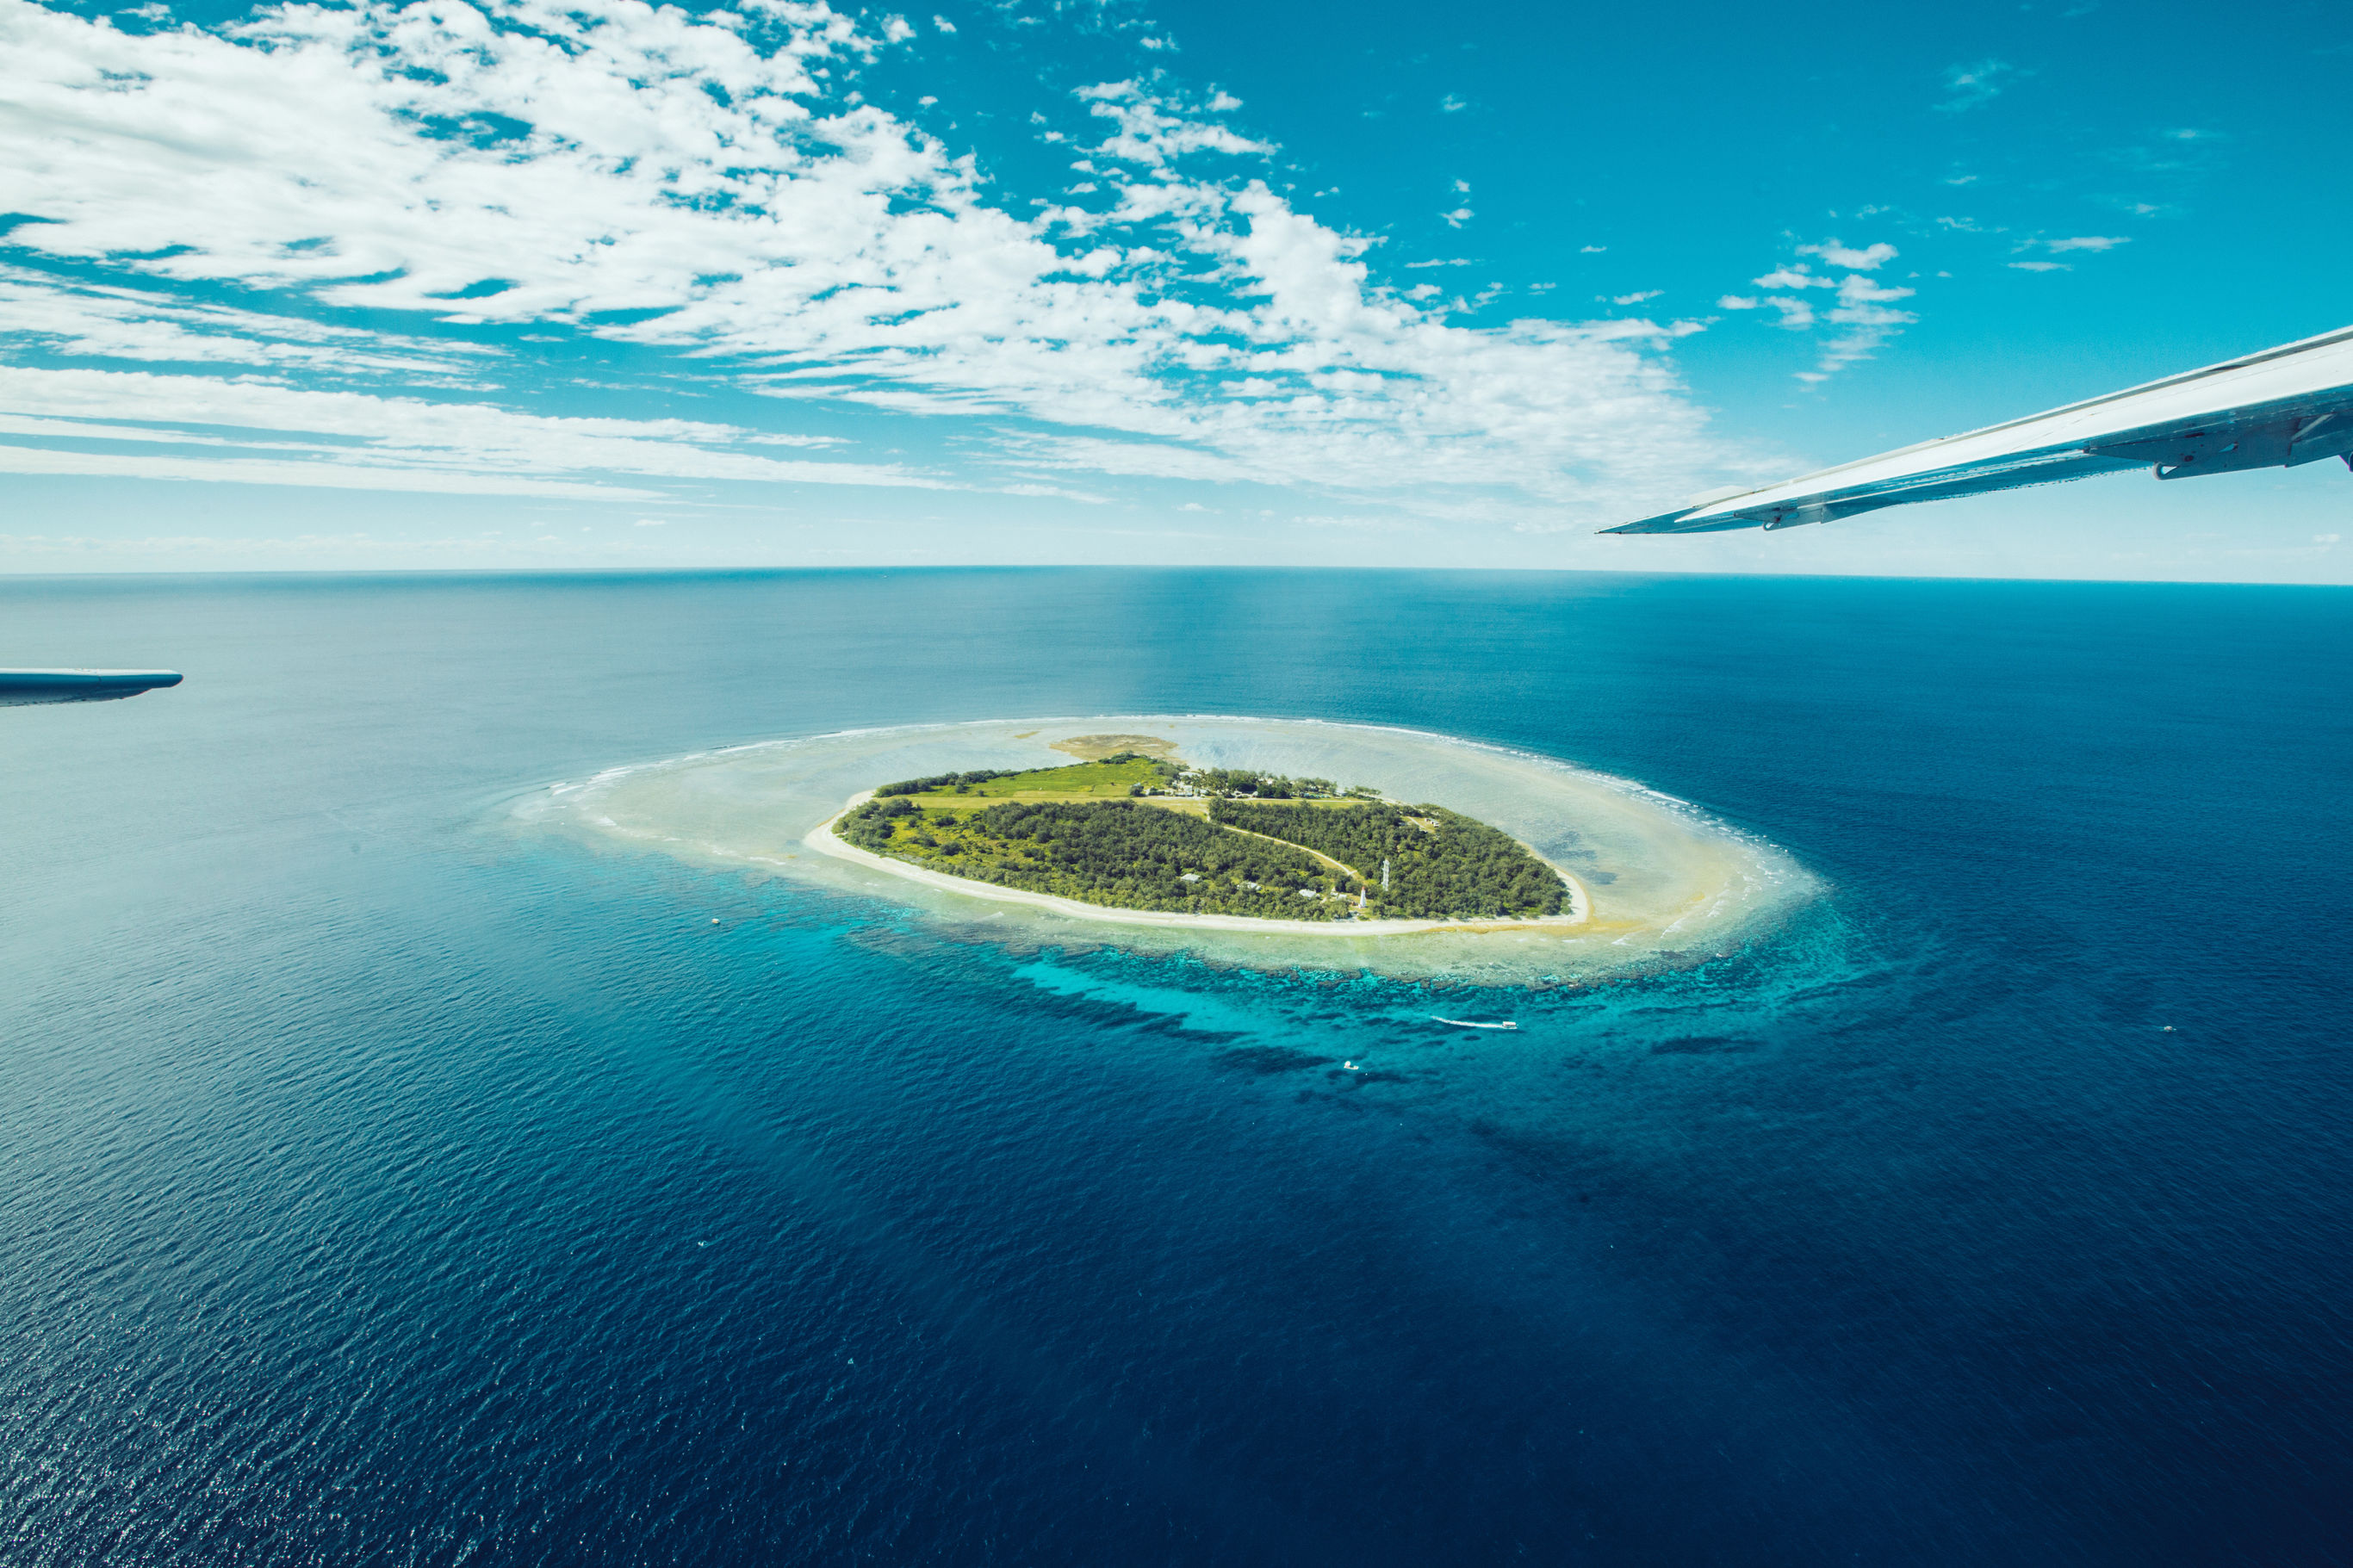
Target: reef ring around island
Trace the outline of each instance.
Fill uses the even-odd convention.
[[[1013,945],[1105,944],[1255,967],[1361,971],[1403,978],[1535,984],[1705,960],[1724,953],[1816,890],[1817,883],[1785,853],[1658,791],[1531,753],[1422,731],[1312,721],[1166,715],[1001,721],[860,731],[757,743],[612,770],[535,793],[514,806],[516,823],[607,847],[653,850],[691,864],[877,897],[914,910],[951,934]],[[1111,907],[931,870],[847,845],[830,830],[841,816],[887,782],[955,772],[1048,768],[1119,752],[1169,757],[1199,768],[1330,779],[1373,789],[1391,802],[1435,804],[1500,829],[1560,874],[1568,892],[1559,914],[1527,919],[1294,921]]]

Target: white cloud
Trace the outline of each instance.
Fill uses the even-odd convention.
[[[658,492],[638,489],[502,475],[453,473],[404,466],[66,450],[0,444],[0,473],[228,483],[419,493],[466,494],[559,500],[642,501],[659,499]]]
[[[1651,289],[1610,297],[1609,302],[1620,307],[1640,304],[1662,296],[1665,290],[1660,289]]]
[[[1858,274],[1851,274],[1840,281],[1837,306],[1828,312],[1829,321],[1846,329],[1825,342],[1816,370],[1825,376],[1871,356],[1902,327],[1918,320],[1914,312],[1891,309],[1887,302],[1912,297],[1915,291],[1908,288],[1884,288]]]
[[[955,35],[958,30],[955,25],[944,16],[935,14],[932,21],[936,29],[944,34]]]
[[[1525,321],[1462,329],[1375,279],[1363,258],[1370,241],[1323,226],[1249,174],[1273,149],[1219,120],[1241,106],[1224,93],[1201,102],[1128,81],[1089,86],[1078,100],[1106,132],[1086,153],[1105,171],[1094,210],[1050,203],[1029,217],[999,209],[976,163],[879,107],[848,100],[854,70],[891,39],[816,1],[753,0],[698,15],[612,0],[484,0],[480,6],[360,5],[265,11],[231,28],[133,35],[23,0],[0,0],[0,52],[10,63],[0,142],[20,248],[144,279],[115,291],[36,276],[0,331],[37,334],[58,353],[458,388],[504,362],[468,335],[518,329],[637,346],[702,376],[784,400],[820,398],[902,414],[1023,420],[1035,437],[981,446],[979,462],[1082,468],[1130,447],[1271,482],[1354,490],[1473,486],[1496,507],[1601,505],[1721,463],[1659,347],[1694,323]],[[776,460],[737,426],[533,416],[480,397],[463,405],[195,376],[114,376],[82,386],[79,419],[307,432],[280,464],[346,473],[407,463],[445,481],[576,482],[561,475],[895,485],[951,483],[892,465]],[[451,341],[379,330],[399,315],[435,319]],[[236,315],[217,291],[287,306]]]
[[[1440,111],[1449,113],[1459,112],[1470,107],[1467,100],[1454,94],[1447,94],[1440,100]]]
[[[1464,224],[1475,216],[1475,213],[1466,205],[1451,211],[1440,214],[1440,218],[1451,227],[1460,228]]]
[[[601,473],[664,479],[949,488],[944,480],[888,465],[776,459],[741,448],[762,443],[754,433],[728,426],[691,421],[565,418],[521,414],[485,404],[454,404],[184,375],[0,366],[0,432],[123,444],[277,451],[274,482],[521,494],[558,478]],[[353,474],[378,477],[396,468],[417,476],[419,484],[370,486],[348,479]],[[0,447],[0,468],[30,461],[25,447]],[[164,459],[125,458],[126,472]],[[194,450],[172,462],[206,462]]]
[[[1816,384],[1854,363],[1871,357],[1917,315],[1894,307],[1894,302],[1913,297],[1915,289],[1881,284],[1869,275],[1897,257],[1898,248],[1883,241],[1859,247],[1829,239],[1795,246],[1797,253],[1818,258],[1842,276],[1819,274],[1806,262],[1787,263],[1752,281],[1767,293],[1757,297],[1725,293],[1716,301],[1719,309],[1742,312],[1770,306],[1778,315],[1778,326],[1789,331],[1810,331],[1826,323],[1840,330],[1820,342],[1813,367],[1795,374],[1799,380]],[[1819,309],[1803,290],[1832,289],[1832,301]]]
[[[2011,261],[2009,265],[2011,268],[2036,272],[2046,272],[2073,269],[2068,264],[2043,260]]]
[[[554,534],[509,536],[491,529],[470,535],[388,538],[357,531],[230,538],[189,534],[136,537],[60,534],[0,534],[0,555],[14,571],[113,569],[134,562],[139,569],[243,570],[280,568],[292,563],[329,570],[476,565],[490,567],[549,564],[555,553],[530,548],[533,540],[564,545],[563,559],[576,560],[584,552],[617,563],[642,563],[649,555],[645,541],[618,538],[560,540]]]
[[[2075,251],[2103,252],[2131,242],[2127,237],[2084,236],[2067,238],[2052,239],[2044,242],[2046,248],[2054,253]]]
[[[1580,254],[1599,254],[1605,253],[1608,247],[1604,246],[1593,245],[1587,245],[1580,247]]]
[[[1796,247],[1799,254],[1819,257],[1830,267],[1849,270],[1873,270],[1900,253],[1893,245],[1880,242],[1861,249],[1845,247],[1834,238],[1817,245],[1800,245]]]
[[[2008,80],[2017,73],[2015,68],[1999,59],[1989,58],[1968,64],[1950,66],[1945,75],[1947,99],[1934,107],[1943,112],[1959,112],[1987,102],[2004,92]]]
[[[1909,288],[1883,286],[1867,278],[1851,275],[1840,280],[1837,298],[1842,306],[1898,300],[1911,297],[1915,291]]]
[[[1057,486],[1031,483],[1017,483],[996,487],[997,493],[1030,498],[1046,498],[1070,500],[1090,504],[1110,504],[1107,498]]]
[[[1768,289],[1780,289],[1836,288],[1836,279],[1813,275],[1807,264],[1801,264],[1781,266],[1774,271],[1751,280],[1756,287]]]
[[[1150,95],[1133,81],[1118,81],[1079,89],[1079,94],[1095,115],[1113,121],[1118,132],[1094,149],[1095,154],[1161,169],[1190,154],[1206,152],[1233,156],[1271,154],[1276,150],[1269,144],[1244,137],[1225,126],[1188,115],[1180,105]]]
[[[420,384],[461,386],[475,384],[502,354],[484,346],[438,342],[212,304],[185,301],[164,290],[62,280],[30,269],[0,265],[0,342],[13,337],[60,356],[191,363],[212,363],[364,376],[400,375]]]

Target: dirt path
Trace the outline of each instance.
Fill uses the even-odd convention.
[[[1361,883],[1366,881],[1363,873],[1349,866],[1306,846],[1225,824],[1215,823],[1212,818],[1212,825],[1229,832],[1242,836],[1254,837],[1306,853],[1316,860],[1333,868]]]

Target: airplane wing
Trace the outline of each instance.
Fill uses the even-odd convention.
[[[1601,531],[1609,533],[1683,533],[1822,522],[1896,505],[2073,479],[2105,472],[2150,468],[2160,479],[2302,464],[2335,456],[2353,469],[2353,326],[2339,331],[1994,426],[1927,442],[1757,489],[1710,492],[1674,511]]]
[[[91,669],[0,669],[0,706],[116,700],[134,696],[147,690],[175,686],[184,679],[178,672]]]

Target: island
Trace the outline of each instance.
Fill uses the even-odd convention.
[[[772,880],[892,907],[891,941],[904,917],[946,937],[1029,952],[1104,946],[1214,965],[1492,984],[1554,984],[1714,961],[1815,895],[1820,884],[1781,850],[1661,791],[1528,752],[1393,726],[1210,714],[1133,713],[864,726],[619,763],[535,791],[499,808],[512,831],[555,835],[598,853],[656,854],[730,878]]]
[[[881,784],[863,794],[827,826],[841,845],[923,871],[1111,909],[1291,922],[1494,922],[1577,919],[1583,911],[1574,883],[1505,832],[1436,804],[1398,805],[1372,788],[1229,768],[1194,768],[1164,743],[1053,767],[950,772]]]

